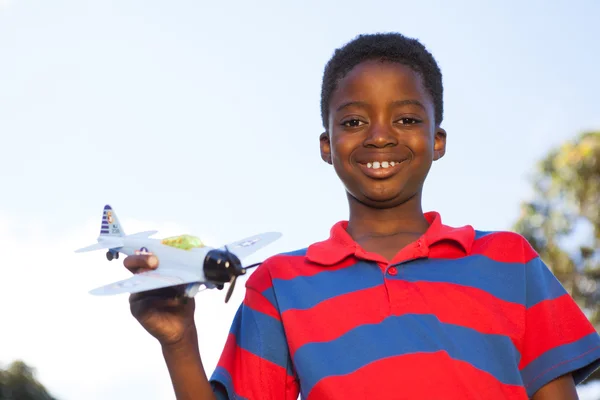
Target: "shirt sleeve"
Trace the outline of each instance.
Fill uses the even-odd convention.
[[[299,392],[299,388],[292,364],[281,318],[272,291],[272,286],[267,283],[266,288],[251,287],[248,281],[245,297],[235,316],[222,354],[210,381],[219,399],[276,400],[297,400]],[[251,277],[262,275],[257,269]]]
[[[572,373],[576,384],[580,383],[600,366],[600,337],[581,309],[538,255],[526,264],[526,301],[525,332],[521,350],[520,371],[527,392],[530,397],[549,382],[565,374]]]

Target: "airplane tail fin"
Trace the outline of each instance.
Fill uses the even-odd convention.
[[[103,212],[101,225],[100,236],[105,238],[110,237],[121,237],[125,236],[125,233],[121,226],[116,214],[110,205],[105,205]]]

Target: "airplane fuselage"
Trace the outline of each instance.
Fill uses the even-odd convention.
[[[121,239],[124,245],[116,248],[110,248],[109,252],[113,254],[120,253],[124,254],[128,256],[139,254],[150,253],[169,264],[178,265],[197,265],[199,274],[203,275],[202,270],[204,259],[208,251],[212,249],[211,247],[194,248],[189,250],[185,250],[163,244],[160,239],[124,236]],[[106,239],[101,237],[98,240],[99,244]]]

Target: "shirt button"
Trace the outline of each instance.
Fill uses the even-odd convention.
[[[388,270],[389,275],[396,276],[398,272],[396,267],[390,267]]]

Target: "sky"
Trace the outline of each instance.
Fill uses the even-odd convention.
[[[174,399],[158,344],[130,316],[126,295],[107,298],[88,295],[90,289],[128,276],[120,261],[107,262],[102,252],[74,254],[73,250],[96,242],[103,205],[112,204],[127,233],[150,229],[160,230],[156,237],[190,233],[215,246],[263,231],[281,231],[284,237],[247,260],[252,262],[326,238],[333,223],[348,216],[344,190],[332,168],[320,159],[317,136],[322,132],[319,99],[323,67],[335,49],[361,33],[397,31],[419,39],[435,56],[444,74],[445,128],[448,133],[447,155],[433,166],[424,192],[424,209],[440,211],[444,223],[456,226],[470,224],[481,230],[509,230],[519,215],[519,203],[531,195],[529,179],[538,160],[549,150],[585,130],[600,129],[599,26],[600,4],[596,1],[435,1],[241,1],[219,2],[135,0],[0,0],[0,183],[0,250],[4,259],[0,268],[0,363],[19,358],[36,367],[39,379],[60,399]],[[209,374],[214,369],[235,312],[244,295],[240,283],[229,304],[224,304],[224,292],[206,291],[198,294],[196,319],[203,362]],[[582,399],[600,399],[600,387],[581,388]]]

